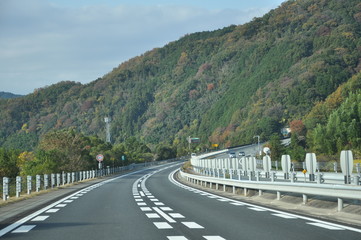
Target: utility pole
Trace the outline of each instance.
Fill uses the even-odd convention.
[[[109,117],[105,117],[104,120],[106,124],[106,142],[111,143],[111,138],[110,129],[110,125],[111,119]]]

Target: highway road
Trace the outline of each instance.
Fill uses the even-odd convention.
[[[39,210],[0,230],[0,239],[55,240],[85,239],[90,240],[108,239],[137,240],[153,239],[158,240],[163,239],[176,240],[195,239],[218,240],[226,239],[243,240],[253,239],[282,240],[321,240],[325,239],[332,240],[357,240],[361,239],[361,229],[345,225],[342,225],[254,205],[230,199],[205,192],[180,184],[173,179],[173,172],[180,167],[173,163],[116,177],[88,187],[70,195]]]

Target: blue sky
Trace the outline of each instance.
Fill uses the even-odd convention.
[[[65,80],[87,83],[101,77],[123,62],[156,47],[160,47],[189,33],[219,29],[234,24],[242,24],[262,15],[280,5],[285,0],[167,0],[41,0],[0,0],[0,56],[0,90],[20,94],[29,94],[35,89],[43,87]]]

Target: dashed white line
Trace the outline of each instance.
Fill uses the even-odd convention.
[[[160,218],[160,216],[158,214],[154,213],[149,213],[145,215],[149,218]]]
[[[288,219],[297,219],[297,217],[295,216],[284,214],[272,214],[272,215],[283,218]]]
[[[24,225],[18,228],[11,232],[14,233],[26,233],[28,232],[36,226],[37,225]]]
[[[170,240],[188,240],[186,237],[182,236],[168,236],[166,237]]]
[[[161,202],[154,202],[155,205],[159,206],[163,206],[165,204]]]
[[[43,221],[49,217],[50,216],[38,216],[33,219],[30,221]]]
[[[224,240],[226,239],[219,236],[203,236],[205,239],[210,240]]]
[[[169,224],[166,222],[153,222],[154,225],[159,229],[172,229],[173,227]]]
[[[265,209],[254,207],[248,207],[248,209],[256,211],[261,211],[259,212],[264,211],[268,211]]]
[[[54,207],[60,208],[62,208],[68,205],[66,204],[59,204]]]
[[[169,213],[169,215],[173,218],[186,218],[184,216],[178,213]]]
[[[50,209],[45,212],[47,213],[55,213],[60,210],[58,209]]]
[[[203,229],[204,227],[194,222],[183,222],[181,223],[191,229]]]
[[[153,210],[149,207],[141,207],[140,209],[143,211],[151,211]]]

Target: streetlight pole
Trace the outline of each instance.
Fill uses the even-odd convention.
[[[258,154],[261,155],[260,150],[260,136],[258,135],[257,135],[252,138],[256,138],[257,136],[258,142]]]

